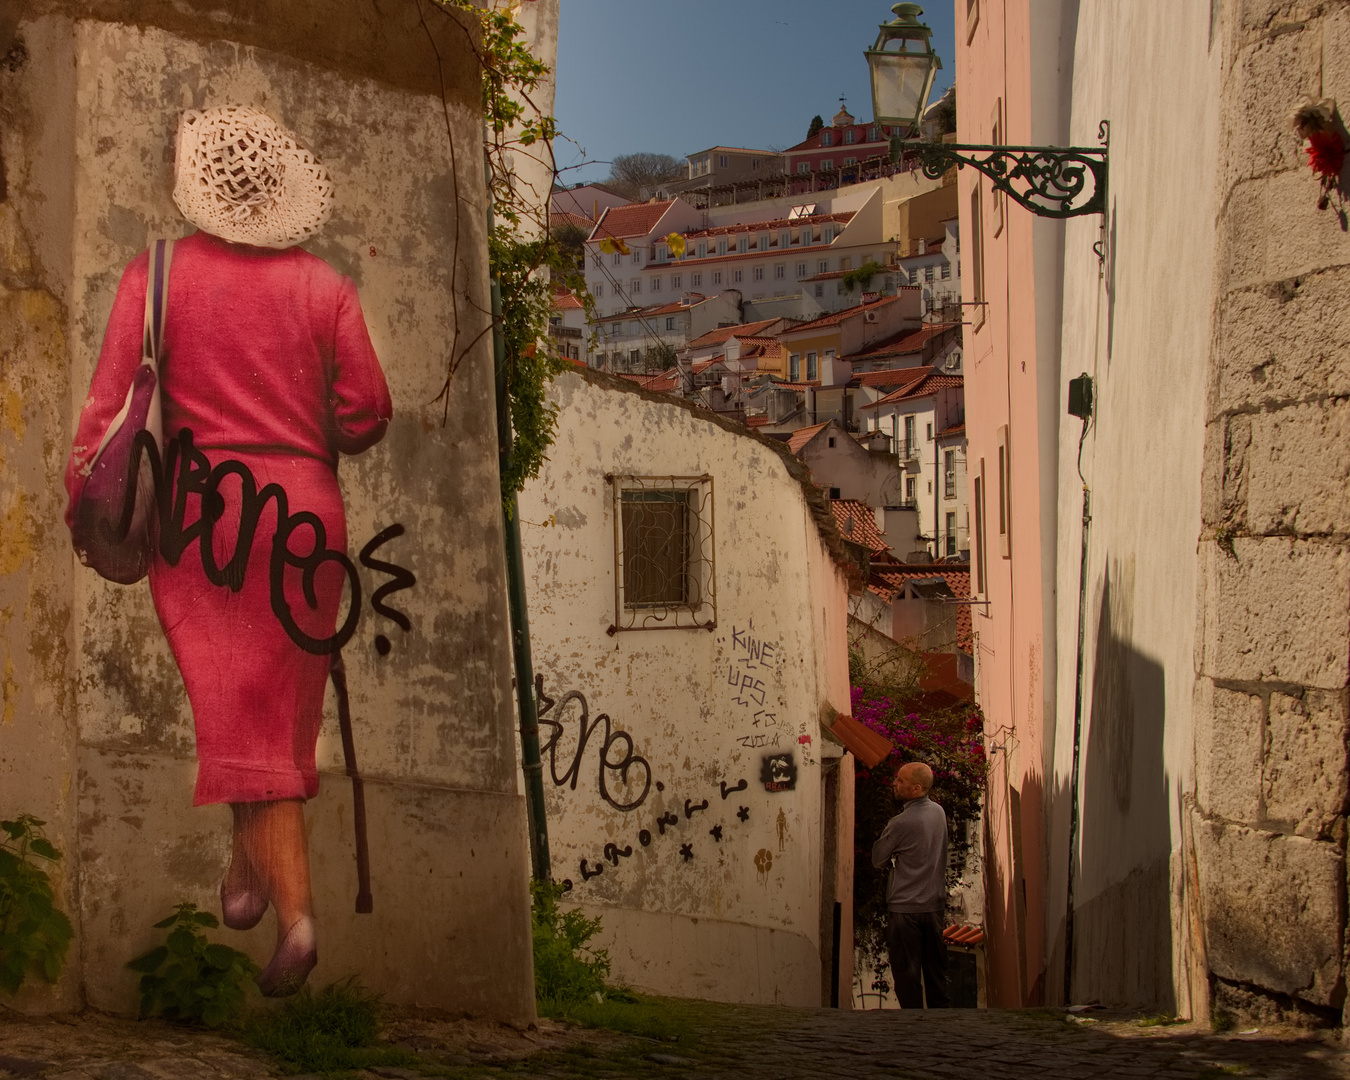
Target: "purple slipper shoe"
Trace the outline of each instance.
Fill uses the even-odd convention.
[[[247,889],[228,891],[225,885],[229,878],[228,872],[221,884],[220,893],[222,916],[222,921],[226,927],[236,930],[247,930],[257,925],[267,910],[269,900]]]
[[[282,997],[294,994],[303,986],[310,972],[317,963],[316,935],[313,918],[307,916],[299,919],[293,924],[276,950],[267,967],[257,978],[257,983],[262,994],[269,997]]]

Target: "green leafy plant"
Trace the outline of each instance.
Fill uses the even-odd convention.
[[[367,1068],[371,1066],[404,1066],[416,1064],[416,1055],[400,1046],[380,1045],[380,999],[351,978],[331,984],[315,994],[307,987],[277,1010],[254,1016],[244,1028],[244,1041],[276,1057],[290,1072],[316,1073]]]
[[[61,854],[46,838],[42,831],[45,821],[24,813],[14,820],[0,821],[0,929],[0,989],[15,995],[29,973],[35,973],[49,983],[54,983],[59,975],[73,932],[69,918],[57,907],[49,875],[38,860],[52,865],[61,859]]]
[[[882,272],[886,269],[882,264],[872,260],[868,260],[859,267],[844,274],[841,280],[847,291],[852,292],[855,286],[859,286],[865,290],[869,287],[872,279],[877,274]]]
[[[481,149],[486,162],[492,215],[489,239],[489,270],[500,288],[501,312],[485,330],[461,340],[458,306],[468,292],[457,286],[458,258],[452,272],[451,291],[457,315],[446,378],[439,395],[448,411],[451,381],[461,359],[496,325],[503,339],[506,398],[497,405],[509,415],[514,444],[500,471],[504,505],[540,470],[556,428],[557,408],[546,400],[548,382],[571,365],[547,334],[555,293],[571,292],[581,300],[588,319],[595,318],[595,305],[585,281],[576,238],[549,229],[549,195],[559,179],[551,154],[544,145],[559,136],[555,119],[534,104],[530,96],[551,69],[530,52],[513,6],[482,7],[470,0],[439,0],[440,9],[477,30],[468,39],[480,63],[485,136]],[[551,172],[549,184],[519,183],[516,160],[530,160]],[[456,150],[447,110],[446,127],[453,162]]]
[[[220,924],[213,914],[197,910],[195,903],[179,903],[173,914],[154,924],[155,928],[169,930],[166,941],[130,961],[127,966],[142,975],[139,981],[141,1016],[148,1016],[159,1010],[166,1019],[200,1022],[212,1027],[237,1024],[242,1017],[248,988],[259,968],[247,955],[226,945],[210,942],[201,928],[216,928]]]
[[[564,886],[548,882],[533,881],[531,885],[533,950],[537,999],[544,1008],[589,1000],[603,1001],[607,994],[614,995],[604,984],[611,968],[607,950],[590,948],[587,943],[601,930],[601,919],[588,919],[580,910],[562,911],[558,903],[564,892]]]

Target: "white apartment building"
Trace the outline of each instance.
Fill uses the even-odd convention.
[[[740,298],[732,291],[712,296],[692,293],[668,303],[627,310],[597,320],[592,366],[617,373],[633,373],[667,368],[675,363],[677,353],[689,342],[720,326],[730,326],[740,322]]]
[[[858,409],[866,429],[888,435],[904,473],[902,505],[917,510],[919,531],[934,558],[952,556],[969,558],[970,542],[966,466],[965,414],[962,377],[929,368],[926,374],[886,396]]]
[[[943,220],[944,235],[930,240],[921,239],[907,245],[899,260],[902,282],[922,289],[925,317],[930,319],[954,315],[961,300],[959,218]]]

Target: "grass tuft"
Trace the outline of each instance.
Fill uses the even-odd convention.
[[[294,1072],[322,1073],[363,1068],[374,1065],[410,1066],[416,1063],[416,1055],[403,1048],[379,1044],[379,997],[361,987],[353,978],[334,983],[316,994],[307,987],[277,1010],[253,1016],[242,1033],[247,1043],[270,1054]]]

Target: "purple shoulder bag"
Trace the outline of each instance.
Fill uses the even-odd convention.
[[[173,240],[157,239],[152,246],[146,294],[142,356],[121,410],[108,426],[75,509],[72,537],[80,561],[107,579],[122,584],[133,584],[146,576],[157,533],[155,476],[162,460],[162,425],[159,368],[161,360]]]

